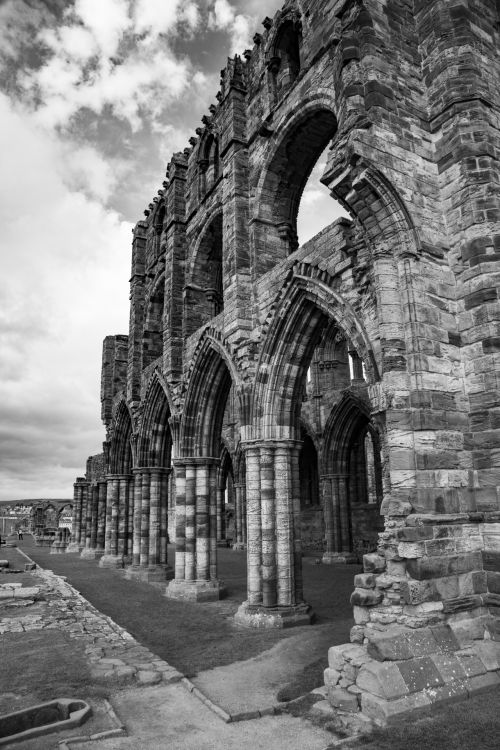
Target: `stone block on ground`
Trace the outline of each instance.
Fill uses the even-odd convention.
[[[162,679],[162,675],[160,672],[149,670],[139,670],[136,675],[137,682],[142,685],[153,685],[159,683]]]
[[[408,642],[405,629],[398,625],[389,627],[387,630],[380,632],[372,632],[367,636],[368,640],[367,650],[369,655],[373,658],[381,662],[386,661],[395,661],[409,659],[413,654]]]
[[[371,693],[387,700],[393,700],[408,694],[410,691],[405,681],[402,676],[397,664],[394,662],[380,662],[372,661],[362,666],[359,671],[356,681],[357,687],[364,691]]]
[[[488,671],[500,670],[500,643],[490,640],[485,640],[483,641],[479,641],[474,644],[474,650]]]
[[[368,693],[364,693],[361,697],[361,710],[366,716],[380,724],[393,724],[399,722],[406,717],[411,714],[412,717],[431,714],[431,699],[425,693],[420,693],[409,695],[390,701],[375,695]]]
[[[351,712],[355,712],[359,711],[359,704],[357,695],[352,693],[345,689],[337,687],[333,687],[328,689],[328,699],[332,706],[340,710]]]

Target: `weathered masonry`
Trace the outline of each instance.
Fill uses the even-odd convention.
[[[184,152],[173,154],[164,183],[133,232],[130,335],[105,338],[101,411],[107,431],[102,474],[76,481],[73,548],[145,580],[166,580],[166,596],[202,601],[220,597],[224,588],[217,575],[217,545],[225,541],[248,551],[248,593],[236,620],[259,628],[308,623],[312,616],[302,582],[301,557],[304,546],[332,565],[363,559],[364,572],[354,579],[352,644],[331,648],[325,678],[331,702],[385,721],[499,684],[500,656],[500,233],[499,4],[491,0],[290,0],[255,36],[253,48],[227,61],[216,98]],[[321,180],[351,216],[333,223],[301,247],[297,241],[296,220],[302,192],[317,158],[329,144],[328,162]],[[167,538],[175,542],[175,558],[167,560]]]

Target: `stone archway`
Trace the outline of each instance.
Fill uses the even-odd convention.
[[[299,454],[301,449],[301,414],[305,380],[314,351],[332,319],[349,334],[354,349],[366,366],[366,370],[373,383],[377,370],[371,355],[372,350],[366,331],[347,300],[334,291],[334,284],[323,274],[321,280],[304,277],[305,268],[299,265],[276,307],[263,347],[256,378],[252,412],[253,440],[246,443],[248,528],[248,599],[239,610],[236,618],[245,623],[264,618],[277,626],[293,623],[300,624],[310,621],[311,614],[303,596]]]
[[[166,579],[171,571],[167,558],[167,544],[169,536],[169,518],[171,530],[174,525],[171,480],[172,436],[170,426],[172,400],[161,378],[155,373],[150,382],[146,393],[141,423],[136,442],[136,462],[133,481],[132,525],[129,529],[129,537],[132,541],[132,556],[131,563],[126,572],[126,577],[149,581],[161,581]]]
[[[106,477],[107,488],[106,496],[104,553],[99,562],[100,567],[122,567],[130,558],[132,553],[131,540],[129,532],[132,523],[133,473],[132,436],[133,432],[131,415],[125,400],[121,400],[117,408],[109,449],[109,462]],[[93,505],[96,506],[96,499],[92,499]]]
[[[176,492],[176,545],[175,578],[167,587],[167,597],[203,601],[218,599],[224,590],[217,578],[217,470],[220,464],[220,440],[226,405],[232,385],[237,389],[239,378],[230,356],[221,342],[207,333],[199,342],[192,366],[179,429],[178,452],[173,462]]]
[[[370,405],[366,393],[346,391],[340,401],[332,411],[326,427],[322,461],[323,473],[321,479],[325,521],[326,548],[323,557],[323,563],[361,562],[363,553],[375,551],[377,547],[378,533],[383,530],[383,524],[379,521],[382,496],[382,473],[380,455],[380,436],[374,426],[370,416]]]

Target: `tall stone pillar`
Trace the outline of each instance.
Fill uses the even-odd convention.
[[[245,549],[246,545],[246,519],[245,496],[245,486],[243,483],[233,484],[235,496],[234,502],[235,510],[235,538],[233,544],[233,549]]]
[[[105,551],[99,562],[100,567],[123,567],[123,554],[118,554],[119,522],[120,510],[119,506],[120,492],[120,481],[125,475],[108,475],[107,480],[106,519]]]
[[[106,481],[100,481],[98,484],[98,515],[96,543],[96,556],[102,556],[104,553],[105,531],[106,525],[106,501],[107,485]]]
[[[87,549],[90,550],[91,546],[92,516],[92,486],[88,483],[84,490],[85,496],[84,506],[82,512],[82,517],[84,514],[85,522],[85,530],[84,534],[82,533],[81,543],[83,544],[82,553]]]
[[[173,570],[168,564],[168,557],[167,546],[169,537],[168,532],[168,512],[170,500],[169,493],[171,469],[167,468],[162,470],[160,477],[160,561],[160,565],[168,577],[173,577]]]
[[[352,552],[351,545],[348,486],[349,476],[342,474],[328,474],[321,477],[323,489],[323,495],[326,547],[322,560],[323,564],[340,564],[353,563],[357,561],[356,555]]]
[[[219,459],[201,458],[180,458],[174,461],[176,485],[176,547],[175,578],[167,585],[166,597],[198,601],[210,601],[219,599],[224,589],[217,577],[217,506],[216,467]]]
[[[85,559],[95,559],[98,517],[98,484],[93,485],[88,487],[87,512],[87,524],[85,542],[85,546],[81,553],[81,557]]]
[[[150,483],[151,479],[149,469],[143,469],[142,474],[142,490],[141,513],[141,525],[140,548],[140,565],[143,569],[149,567],[149,535],[150,513]]]
[[[131,564],[131,548],[129,552],[131,540],[129,540],[129,521],[130,501],[134,494],[130,492],[131,482],[131,475],[121,475],[119,479],[118,490],[118,507],[119,511],[118,522],[117,547],[117,555],[122,558],[124,564]]]
[[[133,493],[133,513],[132,524],[133,528],[132,565],[128,567],[125,574],[127,578],[132,578],[147,582],[156,581],[164,581],[172,571],[167,566],[168,504],[168,477],[171,469],[159,467],[141,467],[135,470],[135,475]]]
[[[87,518],[90,511],[88,505],[90,484],[86,481],[81,484],[81,516],[80,531],[78,539],[78,543],[80,552],[85,547],[88,521],[90,527],[90,519]]]
[[[256,627],[286,627],[311,623],[312,617],[310,607],[303,600],[301,562],[299,453],[300,443],[291,440],[281,441],[272,440],[248,445],[246,449],[247,491],[247,523],[248,599],[240,607],[235,617],[237,622]]]
[[[241,523],[242,543],[243,549],[246,549],[247,543],[247,506],[246,485],[243,483],[241,486]]]
[[[142,470],[139,468],[134,470],[134,501],[133,524],[132,562],[132,567],[127,569],[127,575],[133,570],[139,568],[140,562],[141,527],[142,507]]]
[[[85,478],[78,478],[74,484],[73,507],[73,514],[72,525],[71,540],[66,549],[66,552],[79,552],[80,550],[79,542],[81,533],[82,505],[83,498],[82,489],[82,484],[86,481]]]
[[[225,538],[224,509],[225,505],[224,489],[217,486],[217,541],[222,543]]]

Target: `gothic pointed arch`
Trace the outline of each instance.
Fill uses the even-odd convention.
[[[170,427],[170,419],[172,415],[172,399],[167,387],[159,373],[155,372],[149,382],[144,401],[144,407],[138,441],[138,460],[139,466],[156,467],[167,467],[171,465],[172,445],[172,437]]]
[[[337,125],[334,100],[330,92],[324,91],[305,99],[297,111],[287,113],[274,127],[271,135],[255,195],[253,217],[258,233],[257,256],[254,260],[259,273],[265,273],[277,262],[285,258],[298,247],[297,230],[297,218],[301,197],[310,175],[319,157],[336,133]]]
[[[301,408],[306,375],[314,350],[321,340],[324,331],[333,319],[344,332],[364,364],[369,380],[374,383],[379,377],[377,365],[370,340],[363,324],[352,307],[333,287],[332,281],[322,272],[320,278],[314,278],[311,270],[299,265],[283,296],[277,305],[266,334],[258,367],[253,403],[255,421],[260,422],[262,437],[281,439],[299,439]]]
[[[127,474],[131,472],[133,466],[132,447],[132,421],[130,412],[125,400],[123,398],[119,403],[116,410],[112,434],[110,442],[109,461],[110,465],[109,470],[111,474]]]
[[[268,59],[268,69],[272,77],[274,92],[276,99],[283,95],[293,84],[298,77],[301,69],[301,56],[302,26],[299,12],[293,12],[284,16],[278,26],[272,40],[270,47],[270,55]]]
[[[220,175],[219,139],[218,133],[208,126],[204,131],[201,137],[198,148],[198,165],[199,187],[199,198],[203,199],[206,194],[210,191],[217,181]]]
[[[162,271],[157,277],[151,287],[145,301],[145,319],[143,335],[142,360],[142,364],[143,368],[147,367],[161,356],[163,352],[163,326],[164,304],[164,295],[165,277]]]
[[[223,237],[222,210],[217,210],[212,216],[201,233],[193,253],[187,276],[184,299],[185,331],[188,336],[220,313],[224,308],[223,269]]]
[[[220,438],[225,409],[231,385],[235,386],[237,394],[240,380],[230,354],[222,342],[216,337],[216,333],[205,331],[198,345],[189,374],[189,382],[184,403],[180,432],[180,448],[184,455],[218,457],[219,453]],[[239,412],[238,396],[235,402]]]

